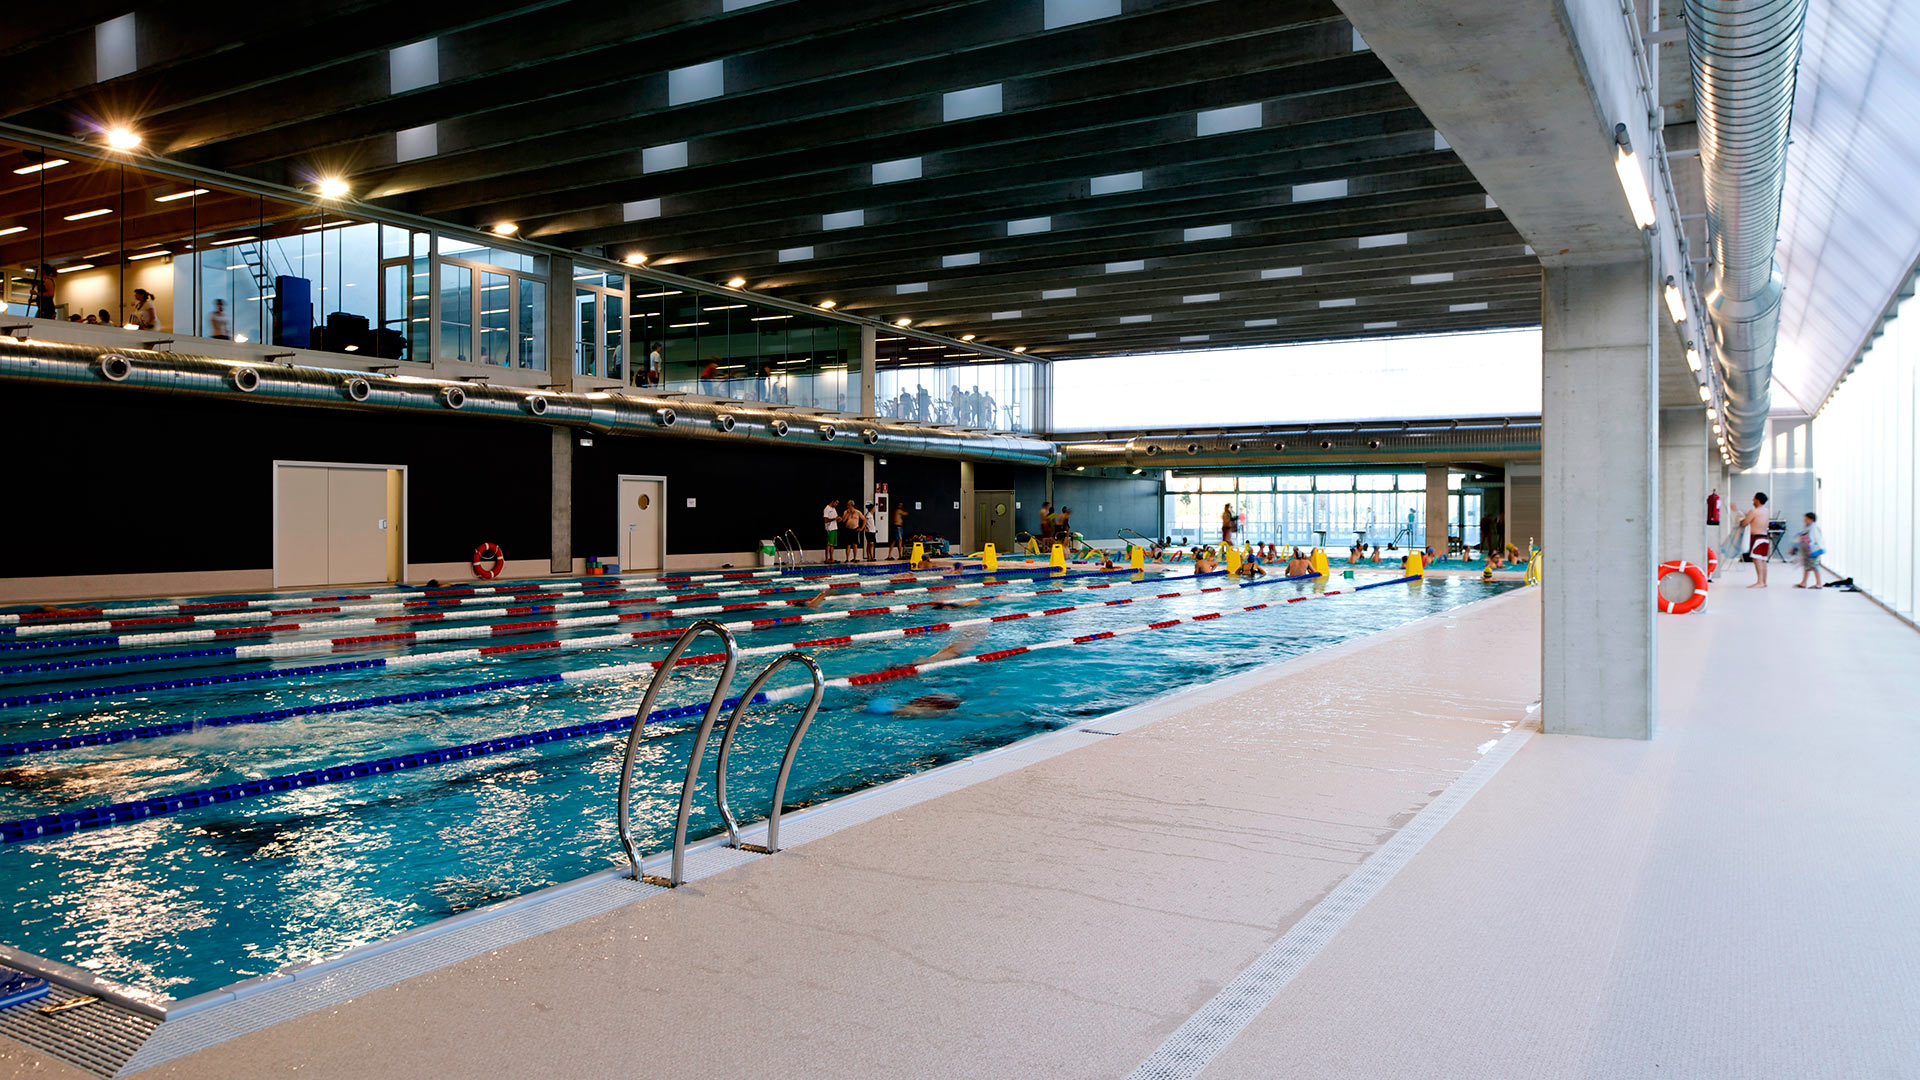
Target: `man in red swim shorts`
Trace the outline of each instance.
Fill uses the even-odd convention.
[[[1767,565],[1771,550],[1771,542],[1769,536],[1769,519],[1765,507],[1769,497],[1764,493],[1755,493],[1752,508],[1741,521],[1747,527],[1749,535],[1749,553],[1756,572],[1756,582],[1748,588],[1765,588],[1767,584]]]

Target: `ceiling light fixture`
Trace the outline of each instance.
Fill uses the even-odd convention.
[[[910,326],[912,322],[910,318],[903,317],[894,320],[894,325],[902,328]]]
[[[1683,295],[1677,284],[1674,276],[1669,275],[1665,280],[1664,296],[1666,304],[1672,319],[1676,323],[1684,323],[1686,319],[1686,310]]]
[[[106,130],[105,139],[109,147],[116,150],[127,151],[139,146],[142,140],[138,134],[124,125],[116,125]]]
[[[1615,162],[1617,174],[1626,196],[1635,224],[1643,229],[1653,226],[1657,218],[1640,162],[1631,145],[1626,124],[1620,123],[1615,126],[1616,157]]]
[[[631,265],[638,266],[643,265],[649,260],[646,254],[638,252],[633,252],[625,256],[624,261],[627,265]]]
[[[1691,371],[1698,373],[1701,369],[1701,360],[1698,351],[1690,340],[1685,351],[1686,360]]]
[[[965,342],[970,342],[975,340],[976,334],[969,333],[960,336],[959,340]]]
[[[747,283],[744,278],[736,276],[727,282],[727,287],[734,289],[740,289],[745,287]]]
[[[1012,349],[1013,352],[1018,353],[1023,353],[1027,351],[1027,346],[1017,346]]]
[[[1701,402],[1706,402],[1710,400],[1711,396],[1710,392],[1707,386],[1703,384],[1697,388]]]
[[[28,175],[50,169],[56,168],[71,163],[66,159],[54,158],[46,161],[18,168],[12,171],[17,175]]]
[[[491,231],[498,235],[508,236],[517,233],[519,227],[517,223],[511,222],[503,222],[493,225]]]
[[[154,201],[162,203],[172,202],[210,193],[208,189],[196,189],[189,190],[156,197]]]
[[[827,310],[831,310],[837,307],[837,302],[831,299],[827,299],[820,302],[818,306],[823,309]]]
[[[27,230],[27,226],[10,226],[12,227],[0,228],[0,236],[13,235]]]
[[[111,208],[99,208],[91,210],[63,216],[65,220],[70,222],[88,219],[112,213]]]
[[[315,187],[322,198],[335,199],[344,197],[349,194],[350,188],[347,182],[342,178],[335,176],[327,176],[320,179]]]
[[[79,264],[58,268],[58,273],[68,273],[90,269],[94,268],[94,264],[84,262]]]
[[[138,261],[172,254],[169,249],[159,249],[157,250],[142,252],[128,256],[128,261]]]

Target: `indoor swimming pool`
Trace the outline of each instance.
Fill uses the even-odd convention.
[[[0,882],[8,917],[4,944],[150,992],[183,999],[625,863],[615,826],[615,793],[630,719],[669,644],[697,617],[727,624],[743,650],[735,692],[784,650],[797,646],[816,658],[831,682],[785,791],[788,810],[821,802],[1258,666],[1395,626],[1516,587],[1455,577],[1396,583],[1388,570],[1329,580],[1236,579],[1159,566],[1143,574],[1009,563],[992,577],[967,567],[916,575],[888,566],[668,579],[602,578],[328,595],[122,602],[95,609],[15,610],[0,628]],[[662,692],[636,767],[632,820],[641,853],[669,849],[692,735],[718,669],[713,637],[696,640]],[[742,724],[730,769],[731,803],[744,821],[764,819],[775,772],[805,698],[801,667],[788,665]],[[708,765],[694,803],[692,838],[720,832]]]

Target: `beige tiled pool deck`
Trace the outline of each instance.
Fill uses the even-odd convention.
[[[1125,1077],[1509,732],[1532,724],[1540,645],[1537,593],[1511,594],[1177,697],[1140,726],[701,880],[139,1072],[154,1077],[825,1077]],[[1220,1053],[1204,1077],[1920,1076],[1920,893],[1907,857],[1920,839],[1915,694],[1920,694],[1920,637],[1857,596],[1719,589],[1710,614],[1662,621],[1662,733],[1653,743],[1534,736]],[[0,1075],[82,1075],[0,1040]],[[1826,664],[1816,679],[1772,679],[1774,661]],[[1726,702],[1763,684],[1766,707],[1747,717]]]

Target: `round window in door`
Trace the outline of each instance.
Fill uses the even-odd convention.
[[[996,516],[1004,516],[1007,512],[1007,505],[1003,502],[995,504],[994,512]]]
[[[638,507],[642,510],[648,509],[650,505],[650,496],[647,494],[641,494],[638,498]]]

